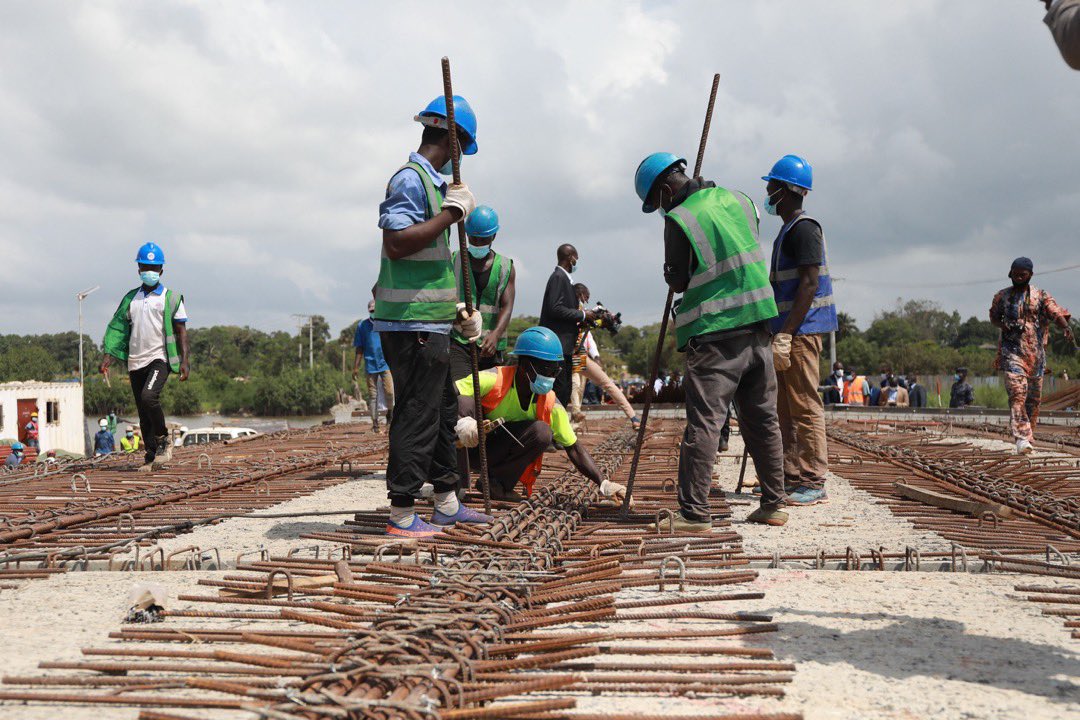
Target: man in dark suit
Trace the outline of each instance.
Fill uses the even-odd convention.
[[[554,391],[558,400],[565,406],[569,406],[572,384],[572,372],[571,359],[581,323],[594,321],[597,315],[591,310],[580,309],[578,299],[573,287],[574,281],[571,274],[577,269],[578,253],[573,245],[563,244],[557,248],[557,266],[548,280],[542,304],[539,324],[553,331],[561,342],[564,358],[562,369],[555,378]]]

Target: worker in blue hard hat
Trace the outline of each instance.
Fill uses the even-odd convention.
[[[578,441],[565,408],[557,399],[553,390],[555,377],[563,371],[563,352],[561,340],[548,328],[537,326],[526,329],[519,336],[511,353],[519,360],[516,365],[500,366],[480,373],[481,402],[486,420],[506,423],[485,436],[491,496],[498,500],[517,502],[524,498],[515,490],[519,481],[528,495],[542,467],[544,454],[553,442],[564,449],[569,460],[580,473],[597,485],[603,497],[621,501],[625,494],[625,486],[604,479],[587,450]],[[469,450],[473,466],[479,461],[476,449],[479,441],[478,425],[475,419],[475,402],[471,378],[463,378],[456,383],[459,392],[457,434],[460,443]]]
[[[723,426],[733,400],[737,403],[740,427],[762,487],[760,506],[747,521],[782,526],[788,517],[780,508],[785,502],[783,486],[782,443],[776,412],[776,386],[768,323],[777,313],[764,256],[758,244],[758,219],[756,207],[746,194],[718,187],[716,183],[686,176],[684,158],[664,152],[646,156],[635,173],[635,189],[646,214],[661,209],[665,215],[664,243],[665,253],[664,278],[673,292],[684,293],[674,316],[677,347],[686,353],[685,388],[687,425],[681,445],[678,478],[679,513],[661,523],[660,529],[702,532],[712,528],[710,497],[713,468]]]
[[[23,443],[16,441],[10,445],[10,453],[5,460],[5,467],[14,467],[20,465],[24,457],[24,447]]]
[[[471,212],[464,224],[469,243],[467,248],[474,304],[482,319],[481,337],[478,341],[478,369],[489,369],[503,363],[507,342],[506,334],[511,320],[515,298],[516,273],[512,259],[495,251],[492,246],[500,227],[499,218],[494,209],[481,205]],[[454,332],[450,349],[451,378],[455,380],[471,375],[472,366],[469,344],[461,334]],[[452,257],[459,290],[459,300],[464,301],[464,284],[460,276],[461,266],[456,251]]]
[[[490,517],[466,509],[457,498],[458,474],[454,427],[457,420],[457,397],[450,375],[450,334],[452,330],[471,343],[481,336],[482,317],[477,310],[467,317],[458,296],[450,243],[450,228],[468,216],[477,203],[466,185],[449,185],[443,176],[452,173],[452,152],[445,98],[436,97],[414,119],[423,126],[419,147],[390,179],[377,223],[382,230],[382,246],[372,325],[378,336],[395,385],[395,411],[389,430],[388,492],[391,508],[387,533],[421,539],[441,532],[441,528],[421,520],[412,509],[425,483],[433,484],[436,509],[442,519],[457,522],[488,522]],[[477,152],[477,125],[475,113],[463,97],[453,96],[455,123],[461,153],[468,156]]]
[[[804,201],[813,186],[812,167],[803,157],[786,155],[777,161],[766,176],[766,213],[782,218],[783,224],[773,244],[769,274],[779,314],[770,321],[778,386],[777,409],[783,438],[785,482],[791,505],[806,505],[826,502],[825,477],[828,470],[824,409],[819,392],[819,361],[824,335],[837,329],[837,311],[834,303],[824,236],[820,222],[803,210]]]
[[[172,458],[172,450],[160,397],[170,373],[177,373],[180,381],[187,381],[189,374],[189,347],[187,331],[188,318],[182,294],[166,288],[160,280],[164,272],[165,256],[161,247],[151,241],[139,247],[136,258],[141,285],[125,294],[108,325],[103,343],[104,357],[99,368],[106,376],[114,360],[125,361],[140,420],[141,433],[144,441],[144,462],[138,471],[147,472],[160,468]]]

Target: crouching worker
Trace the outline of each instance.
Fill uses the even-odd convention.
[[[598,485],[602,496],[621,502],[625,495],[625,486],[603,479],[587,450],[578,442],[566,410],[557,400],[553,391],[555,376],[562,371],[563,361],[562,343],[551,330],[540,326],[528,328],[520,335],[511,354],[518,358],[517,366],[500,366],[480,373],[481,402],[486,420],[504,420],[505,425],[488,434],[486,442],[491,498],[512,502],[524,499],[515,489],[520,481],[528,495],[542,466],[544,453],[553,441],[564,449],[569,460],[581,474]],[[478,444],[479,440],[471,376],[456,382],[459,395],[459,418],[456,428],[461,445],[469,448],[470,467],[479,467]]]

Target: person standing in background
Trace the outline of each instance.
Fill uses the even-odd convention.
[[[608,395],[623,412],[630,421],[634,430],[638,429],[640,421],[628,400],[616,383],[608,376],[599,362],[599,351],[591,332],[586,326],[579,329],[579,337],[572,362],[574,371],[572,383],[571,418],[578,423],[583,417],[581,410],[581,403],[586,381],[590,381],[598,388]],[[588,287],[578,282],[573,286],[581,308],[586,308],[591,296]]]
[[[912,374],[908,377],[909,383],[909,387],[908,392],[909,396],[910,406],[914,408],[922,408],[926,407],[927,397],[925,388],[919,383],[916,375]]]
[[[557,247],[557,265],[549,279],[544,293],[539,321],[539,325],[553,331],[563,345],[564,359],[562,369],[555,378],[554,390],[556,397],[563,406],[569,406],[572,391],[573,357],[574,348],[580,326],[595,321],[597,315],[593,310],[579,309],[572,273],[576,271],[579,257],[576,248],[568,243]]]
[[[352,376],[354,382],[358,381],[360,359],[364,359],[369,408],[373,431],[380,433],[378,391],[381,384],[386,406],[386,426],[390,426],[393,414],[394,400],[394,387],[392,377],[382,349],[379,333],[373,329],[373,322],[371,318],[375,309],[375,299],[368,302],[369,317],[358,323],[354,336],[355,355]]]
[[[968,371],[966,367],[957,367],[954,376],[954,382],[950,391],[950,408],[963,408],[974,404],[974,397],[973,388],[966,382]]]

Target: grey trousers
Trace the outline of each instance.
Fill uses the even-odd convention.
[[[777,383],[773,363],[770,335],[763,325],[750,332],[707,342],[690,339],[686,354],[686,373],[683,383],[686,394],[687,424],[681,446],[678,476],[678,498],[682,515],[690,521],[707,521],[712,518],[708,496],[712,483],[713,469],[723,426],[732,400],[736,401],[741,432],[754,464],[761,488],[761,506],[772,509],[784,503],[783,445],[777,415]]]

